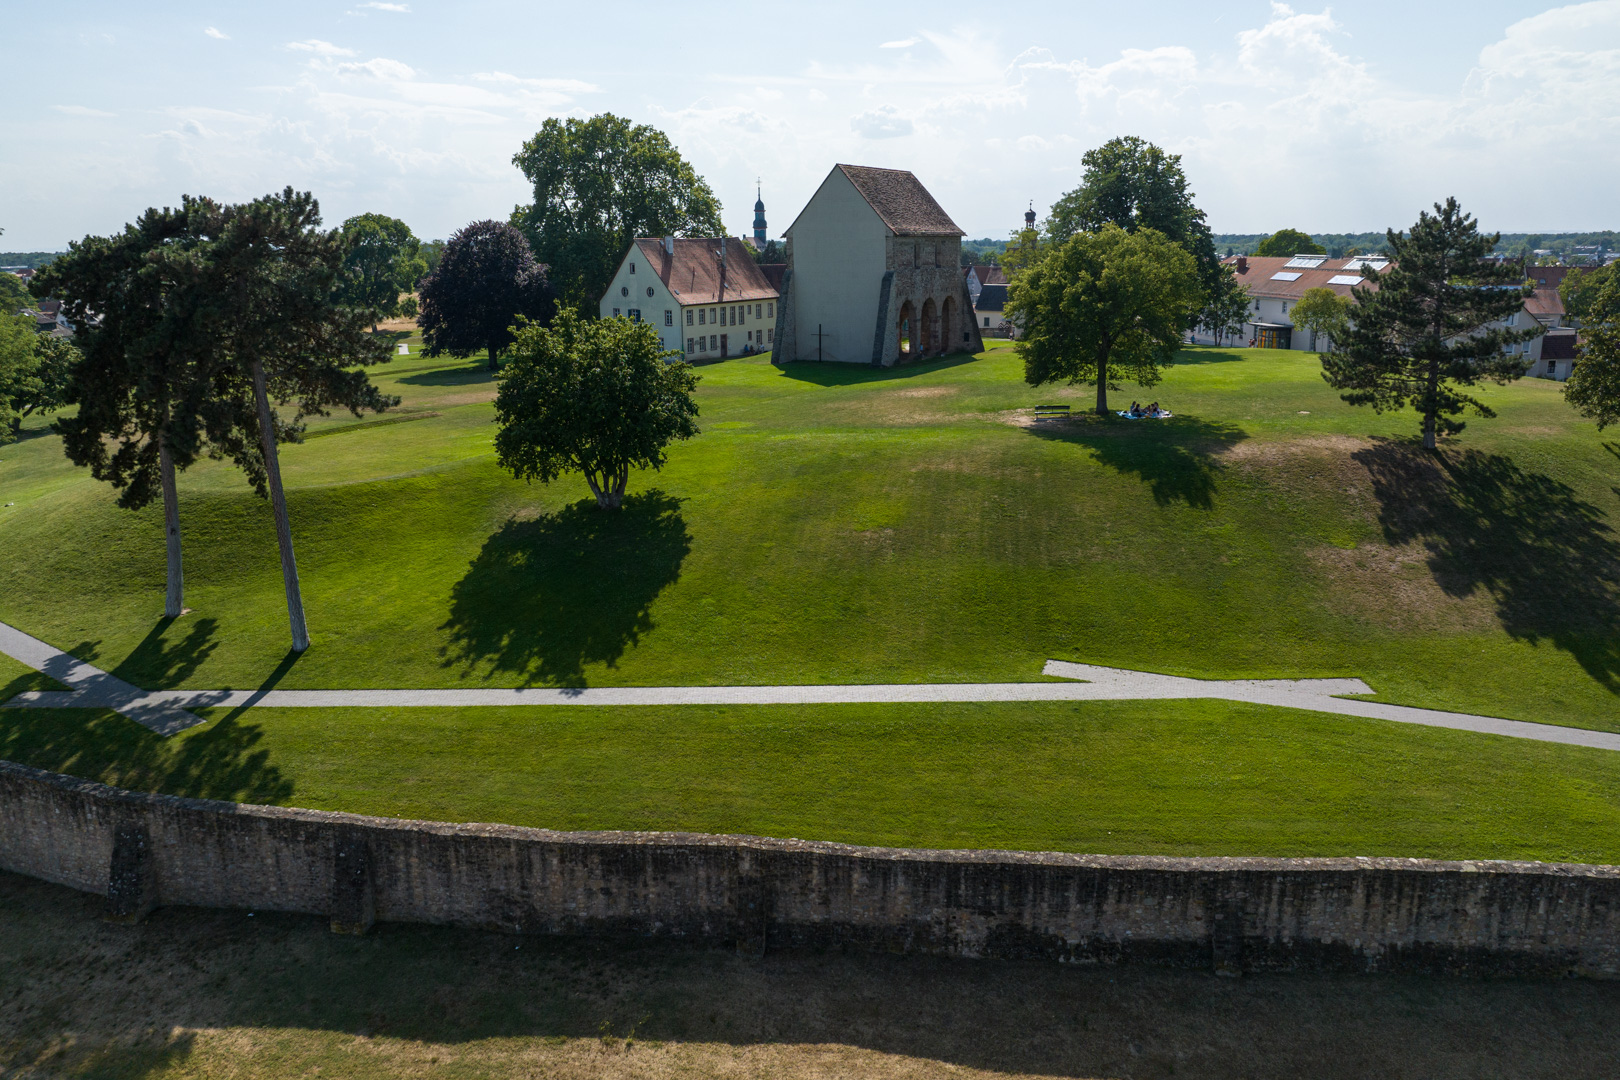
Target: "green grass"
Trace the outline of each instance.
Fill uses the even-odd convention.
[[[620,516],[597,513],[578,479],[535,488],[505,477],[492,462],[492,382],[480,363],[401,358],[377,377],[411,421],[323,419],[283,459],[314,648],[290,658],[271,520],[232,467],[204,462],[182,478],[188,617],[163,621],[160,515],[116,510],[111,492],[70,467],[49,433],[0,450],[1,618],[144,685],[209,688],[704,684],[1035,679],[1048,657],[1205,677],[1362,676],[1385,701],[1620,731],[1620,463],[1614,446],[1563,404],[1558,385],[1536,380],[1480,392],[1501,416],[1475,422],[1431,460],[1408,442],[1415,420],[1344,407],[1309,354],[1192,349],[1153,391],[1129,387],[1117,400],[1158,399],[1178,414],[1167,423],[1088,419],[1031,427],[1023,411],[1045,401],[1090,402],[1087,388],[1027,388],[1012,350],[895,370],[741,361],[702,369],[702,436],[673,450],[665,471],[633,477],[631,503]],[[775,711],[840,746],[851,801],[817,797],[799,811],[769,777],[799,766],[759,750],[754,712],[585,710],[539,728],[578,731],[552,761],[602,773],[577,796],[523,801],[543,769],[516,749],[531,712],[249,714],[294,803],[391,813],[578,825],[589,806],[617,805],[621,827],[685,827],[901,843],[1131,850],[1539,853],[1613,852],[1577,821],[1610,822],[1562,786],[1523,782],[1524,817],[1502,811],[1456,769],[1429,794],[1474,790],[1457,822],[1438,812],[1400,756],[1449,747],[1493,782],[1519,760],[1563,776],[1587,753],[1271,710],[1167,702],[1151,706],[988,706],[994,738],[964,719],[909,759],[883,748],[962,709],[869,709],[853,727],[818,709]],[[1334,760],[1248,742],[1266,798],[1145,787],[1155,770],[1192,775],[1202,747],[1256,723],[1375,755],[1360,787],[1341,788]],[[1139,822],[1116,847],[1062,825],[1099,753],[1092,721],[1121,724],[1092,813]],[[996,741],[1024,728],[1085,739],[1044,773]],[[973,799],[1004,799],[991,827],[930,795],[964,772],[979,778]],[[667,770],[638,753],[647,727],[678,741]],[[726,799],[681,794],[684,776],[735,779]],[[1193,743],[1160,747],[1166,725],[1192,724]],[[1286,804],[1321,797],[1330,808],[1292,820]],[[933,780],[912,788],[888,774],[910,770]],[[1434,837],[1404,818],[1435,816]]]

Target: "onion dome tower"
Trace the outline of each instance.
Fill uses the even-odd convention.
[[[757,187],[757,197],[754,209],[755,213],[753,225],[753,238],[756,249],[763,251],[767,243],[767,225],[765,215],[765,208],[760,193],[762,189]]]
[[[1033,209],[1033,204],[1031,200],[1030,207],[1026,212],[1024,216],[1025,220],[1026,229],[1034,229],[1036,220],[1036,213]]]

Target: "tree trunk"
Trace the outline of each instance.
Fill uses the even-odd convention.
[[[163,499],[166,545],[167,579],[165,602],[165,618],[177,618],[183,613],[183,586],[182,555],[176,479],[172,457],[160,436],[159,444],[160,478]]]
[[[285,498],[279,468],[279,462],[264,373],[260,361],[255,358],[251,366],[261,431],[261,440],[277,534],[294,652],[304,652],[310,645],[303,609]]]
[[[1427,393],[1424,406],[1423,441],[1425,449],[1432,450],[1437,449],[1436,422],[1438,370],[1436,363],[1432,359],[1429,363],[1429,373],[1427,383]]]
[[[498,372],[497,349],[493,344],[488,347],[488,370],[492,372]]]
[[[1107,400],[1107,362],[1106,357],[1101,357],[1098,363],[1097,397],[1096,402],[1096,411],[1098,415],[1105,416],[1109,415]]]

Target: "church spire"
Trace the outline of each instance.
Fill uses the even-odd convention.
[[[755,216],[753,224],[753,236],[755,247],[759,250],[763,251],[767,243],[767,225],[765,215],[765,208],[762,198],[762,181],[757,181],[755,212]]]

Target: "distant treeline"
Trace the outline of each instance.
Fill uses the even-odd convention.
[[[1505,254],[1527,256],[1538,250],[1547,250],[1560,257],[1566,258],[1576,255],[1578,247],[1595,247],[1604,252],[1620,249],[1620,233],[1613,231],[1583,233],[1503,233],[1494,251]],[[1384,252],[1387,247],[1387,236],[1382,231],[1354,234],[1312,234],[1313,239],[1333,257],[1344,257],[1353,251],[1366,254]],[[1249,254],[1271,234],[1214,234],[1217,250],[1222,254]]]
[[[48,264],[63,252],[0,252],[0,266],[34,268]]]

